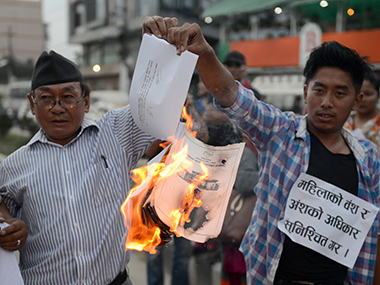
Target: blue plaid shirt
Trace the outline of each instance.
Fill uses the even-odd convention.
[[[257,202],[251,221],[241,245],[240,249],[245,256],[247,271],[247,284],[272,284],[277,270],[283,248],[285,236],[277,227],[277,222],[284,217],[284,210],[289,192],[300,173],[305,173],[308,168],[310,153],[310,136],[307,130],[306,116],[297,116],[291,112],[283,112],[256,99],[251,91],[239,85],[238,96],[234,104],[227,108],[223,108],[216,103],[217,107],[228,115],[234,123],[240,127],[254,143],[259,152],[260,179],[255,189],[257,196]],[[358,196],[363,199],[379,207],[379,156],[374,146],[370,141],[364,140],[359,141],[343,129],[342,134],[354,154],[358,171],[359,183]],[[372,284],[376,255],[376,246],[379,222],[379,214],[369,232],[353,269],[348,271],[347,282],[353,284]]]

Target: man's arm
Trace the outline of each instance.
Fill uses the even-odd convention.
[[[208,44],[203,35],[199,25],[195,23],[192,24],[186,23],[180,27],[177,27],[179,21],[175,18],[163,18],[159,16],[155,16],[151,17],[146,17],[143,24],[143,33],[153,34],[158,37],[165,39],[170,43],[176,46],[178,55],[187,50],[196,54],[199,56],[196,68],[203,82],[210,92],[221,106],[227,107],[233,104],[236,99],[238,88],[231,74],[223,65],[219,60],[211,46]]]
[[[23,246],[26,241],[28,234],[27,226],[25,222],[19,219],[13,218],[8,209],[4,203],[0,201],[0,223],[6,222],[10,225],[4,228],[1,228],[0,233],[0,246],[4,249],[11,251],[14,251],[19,249]]]

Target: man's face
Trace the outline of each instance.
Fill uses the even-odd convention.
[[[46,134],[48,140],[59,144],[64,145],[71,141],[79,132],[84,116],[89,110],[89,95],[85,96],[81,101],[82,91],[79,81],[59,84],[42,86],[34,90],[34,101],[29,93],[28,97],[33,115],[35,115],[37,121]],[[74,97],[75,101],[80,100],[74,107],[69,108],[62,106],[56,101],[55,104],[51,109],[47,108],[43,108],[41,99],[52,99],[57,101],[65,98],[71,98]]]
[[[245,65],[241,65],[240,63],[228,63],[226,66],[227,68],[230,72],[236,81],[241,81],[245,73],[246,67]]]
[[[363,83],[361,90],[361,93],[363,93],[363,99],[358,109],[357,108],[357,113],[363,115],[363,116],[368,115],[373,115],[373,117],[376,113],[378,100],[379,100],[379,95],[375,88],[369,80],[364,80]]]
[[[304,86],[304,98],[307,105],[308,113],[308,127],[316,136],[327,136],[340,133],[343,126],[349,115],[352,110],[357,109],[362,99],[362,94],[356,95],[355,89],[350,74],[338,68],[332,67],[323,67],[318,69],[314,76],[310,81],[309,84]]]

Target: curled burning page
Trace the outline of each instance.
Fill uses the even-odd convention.
[[[154,190],[149,198],[150,202],[161,221],[167,225],[177,234],[193,241],[202,242],[218,236],[222,227],[228,201],[233,187],[244,146],[244,143],[241,143],[218,147],[206,145],[190,135],[188,131],[184,128],[180,139],[175,142],[171,147],[166,164],[172,164],[176,159],[176,154],[180,153],[187,149],[184,159],[179,163],[177,171],[173,174],[162,179],[153,187]]]
[[[138,126],[144,131],[159,139],[166,139],[175,133],[181,114],[182,108],[185,102],[192,75],[194,71],[198,56],[190,52],[186,51],[179,56],[177,55],[175,46],[170,44],[164,40],[159,39],[154,36],[144,34],[140,48],[135,69],[132,80],[130,92],[130,104],[133,118]]]
[[[156,253],[156,247],[168,242],[173,234],[198,242],[203,242],[219,235],[225,215],[227,205],[235,180],[238,167],[245,143],[240,143],[217,147],[206,145],[192,136],[181,123],[179,129],[183,127],[179,137],[145,166],[133,170],[133,179],[136,184],[121,207],[127,229],[125,248]]]

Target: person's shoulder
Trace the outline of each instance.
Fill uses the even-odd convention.
[[[17,164],[21,162],[23,157],[26,155],[30,148],[30,146],[29,145],[26,145],[22,146],[10,154],[8,155],[3,155],[2,158],[3,159],[0,165],[1,166],[11,166],[15,164]]]
[[[375,119],[375,123],[376,129],[380,129],[380,114],[379,114],[373,119]]]
[[[364,148],[368,158],[374,161],[379,160],[379,150],[375,143],[370,140],[366,138],[358,138],[356,137],[362,147]]]
[[[99,118],[93,121],[100,127],[102,126],[102,124],[111,120],[112,121],[119,118],[124,117],[130,117],[132,116],[131,112],[130,105],[127,105],[119,108],[111,109],[106,112]]]

